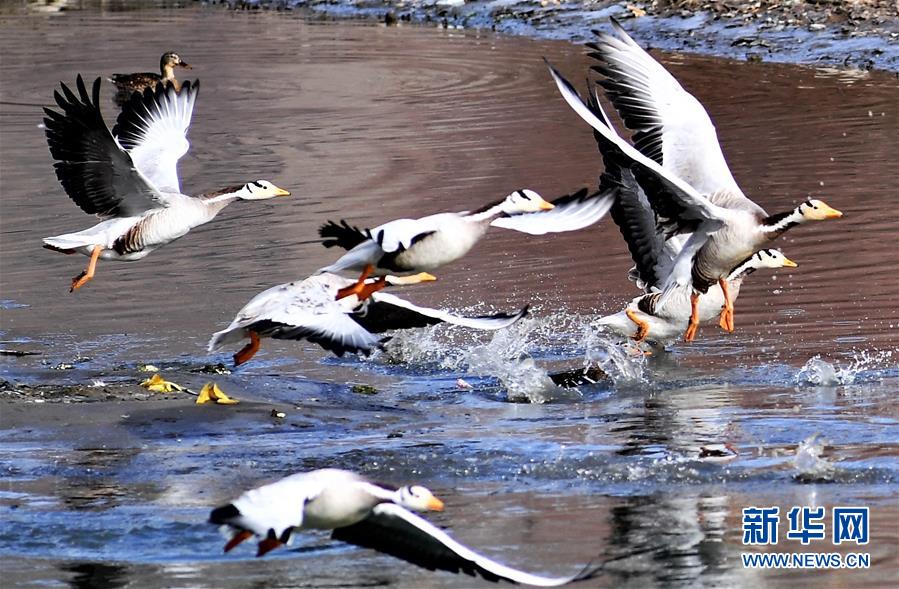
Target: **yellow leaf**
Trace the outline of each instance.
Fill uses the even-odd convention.
[[[216,383],[210,382],[203,386],[196,400],[196,404],[203,404],[212,401],[218,404],[231,405],[236,404],[240,401],[229,397],[220,389]]]
[[[154,373],[153,376],[141,382],[140,385],[143,386],[152,392],[169,393],[175,391],[182,391],[183,387],[172,382],[164,380],[159,373]]]

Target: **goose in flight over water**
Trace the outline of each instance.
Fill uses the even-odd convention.
[[[98,215],[103,221],[83,231],[44,238],[44,247],[66,254],[80,253],[91,257],[86,270],[72,280],[71,292],[93,279],[98,259],[131,261],[141,259],[154,250],[185,235],[193,228],[211,221],[227,205],[238,200],[263,200],[290,194],[265,180],[259,180],[194,197],[181,193],[176,163],[190,149],[186,135],[200,83],[186,81],[180,91],[169,85],[134,94],[122,111],[112,132],[106,126],[99,108],[100,78],[95,79],[90,96],[80,75],[76,79],[77,97],[64,83],[53,95],[62,112],[45,109],[46,136],[58,179],[70,198],[86,213]]]
[[[333,539],[376,550],[428,569],[478,575],[489,581],[502,581],[544,587],[554,587],[591,578],[598,572],[598,567],[588,566],[574,576],[553,578],[534,575],[508,567],[477,553],[458,542],[445,532],[411,511],[442,511],[445,505],[426,488],[418,485],[398,488],[370,481],[355,473],[336,469],[322,469],[290,476],[270,484],[247,491],[234,501],[211,511],[209,522],[234,532],[224,549],[225,553],[254,536],[259,538],[257,557],[262,556],[274,549],[290,542],[296,532],[313,529],[330,530]]]
[[[620,158],[616,158],[612,150],[604,148],[608,142],[601,134],[593,132],[603,158],[604,170],[600,178],[600,190],[618,195],[609,213],[627,244],[634,263],[628,276],[645,292],[631,301],[623,311],[600,318],[595,324],[611,329],[622,336],[632,338],[639,343],[645,340],[663,346],[670,344],[687,328],[691,314],[690,287],[679,288],[661,305],[661,290],[688,235],[678,235],[665,239],[664,233],[659,231],[650,203],[630,168],[621,166]],[[764,249],[758,251],[735,267],[726,278],[732,301],[736,301],[744,278],[759,268],[796,267],[796,264],[774,249]],[[724,295],[720,286],[715,283],[699,301],[699,323],[708,322],[720,313],[724,305]],[[590,93],[589,107],[595,116],[612,128],[595,95]],[[722,321],[718,324],[724,329],[728,328]]]
[[[286,340],[308,340],[341,357],[346,352],[368,354],[387,339],[380,335],[387,331],[422,327],[444,323],[485,330],[496,330],[512,325],[527,314],[528,306],[512,314],[503,313],[474,317],[456,315],[446,311],[418,306],[393,295],[379,291],[387,285],[412,284],[435,279],[427,273],[403,277],[387,276],[383,280],[365,279],[361,292],[341,295],[358,281],[329,273],[314,275],[306,279],[273,287],[257,295],[239,311],[229,326],[213,335],[208,347],[209,351],[249,338],[251,342],[234,355],[235,366],[248,361],[259,349],[263,337]]]
[[[437,214],[415,219],[398,219],[371,229],[360,229],[343,222],[339,224],[332,221],[321,227],[320,232],[325,247],[337,246],[348,251],[334,263],[318,271],[323,272],[355,271],[363,274],[352,289],[360,289],[367,276],[403,275],[432,270],[461,258],[483,237],[489,227],[495,226],[535,235],[581,229],[599,221],[612,206],[612,199],[600,193],[589,194],[586,189],[559,198],[549,203],[533,190],[523,189],[512,193],[500,201],[486,205],[479,210]]]
[[[598,40],[590,45],[592,57],[600,62],[593,68],[605,76],[602,85],[627,126],[635,131],[633,147],[584,104],[571,84],[550,65],[550,71],[563,97],[576,113],[608,142],[602,148],[625,161],[644,191],[666,236],[689,235],[679,252],[662,288],[661,304],[681,287],[691,286],[691,319],[684,335],[685,341],[693,341],[699,321],[698,298],[716,283],[722,288],[725,302],[721,320],[729,332],[734,328],[732,298],[729,292],[727,278],[735,267],[791,227],[809,221],[838,218],[843,214],[817,199],[808,199],[790,211],[769,215],[758,205],[746,197],[737,185],[724,159],[713,124],[697,99],[685,91],[666,70],[628,36],[617,22],[613,20],[614,35],[597,32]]]
[[[134,92],[142,92],[148,88],[154,89],[158,83],[171,83],[177,92],[182,86],[175,77],[174,68],[179,67],[187,69],[193,69],[190,65],[182,59],[177,52],[165,52],[160,59],[160,74],[150,72],[126,74],[112,74],[110,81],[116,85],[117,89],[115,101],[118,106],[123,106],[130,98]]]

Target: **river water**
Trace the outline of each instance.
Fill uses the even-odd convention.
[[[435,520],[464,542],[509,564],[544,574],[571,574],[590,559],[614,559],[590,586],[885,586],[899,584],[899,446],[896,237],[899,230],[899,85],[895,76],[662,55],[660,60],[709,108],[733,173],[748,195],[774,213],[813,194],[846,213],[841,220],[796,228],[777,244],[800,268],[755,274],[741,292],[732,336],[706,326],[695,343],[637,360],[589,327],[596,315],[617,311],[634,295],[626,247],[609,219],[583,232],[536,237],[495,229],[468,257],[438,272],[439,280],[400,293],[418,303],[479,312],[533,303],[532,317],[494,337],[446,327],[401,334],[372,359],[334,358],[309,343],[266,341],[255,359],[229,375],[198,374],[202,365],[228,361],[233,350],[209,356],[204,344],[255,292],[307,275],[335,258],[314,241],[318,225],[331,218],[368,226],[399,217],[473,208],[525,186],[552,197],[595,183],[601,164],[589,129],[560,100],[540,57],[545,56],[573,80],[583,79],[589,65],[581,46],[467,31],[306,20],[298,13],[234,12],[214,7],[123,12],[84,11],[0,15],[0,288],[3,348],[35,350],[39,355],[2,359],[0,377],[21,384],[124,384],[144,378],[137,365],[152,362],[166,377],[196,389],[212,378],[242,403],[234,407],[193,406],[189,397],[68,404],[3,398],[0,437],[0,555],[6,580],[21,586],[120,587],[462,587],[475,583],[309,535],[309,543],[256,560],[250,547],[222,556],[220,536],[204,522],[209,509],[257,483],[301,470],[330,466],[359,470],[379,479],[427,484],[448,506]],[[203,84],[190,130],[191,151],[181,162],[182,188],[195,194],[263,177],[294,192],[292,198],[230,206],[216,221],[135,263],[100,262],[96,279],[73,295],[67,288],[87,259],[42,250],[41,237],[83,229],[93,221],[68,200],[56,181],[39,122],[58,82],[154,68],[158,54],[178,50]],[[872,539],[865,547],[785,540],[765,551],[870,552],[869,570],[760,571],[743,568],[742,525],[743,507],[869,505]],[[546,370],[600,365],[612,379],[568,393],[547,385]],[[104,115],[113,121],[112,89],[105,83]],[[354,383],[376,387],[373,396],[352,392]]]

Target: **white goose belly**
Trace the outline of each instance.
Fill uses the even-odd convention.
[[[446,224],[437,231],[415,243],[408,249],[395,257],[395,265],[403,269],[418,271],[431,270],[454,261],[466,255],[486,231],[488,225],[459,219]]]

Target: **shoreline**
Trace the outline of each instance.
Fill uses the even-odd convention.
[[[700,2],[696,0],[672,0],[665,2],[613,2],[609,0],[581,0],[569,3],[552,0],[312,0],[214,0],[208,4],[220,4],[236,10],[302,10],[313,18],[378,20],[389,25],[401,23],[427,24],[450,29],[483,29],[512,35],[584,43],[591,39],[591,29],[603,28],[611,17],[617,18],[644,47],[746,61],[833,67],[861,70],[877,69],[899,73],[899,4],[881,0],[863,0],[856,2],[829,0],[782,2]]]

